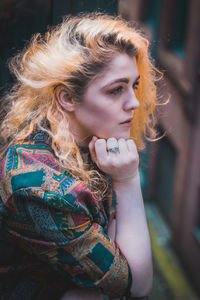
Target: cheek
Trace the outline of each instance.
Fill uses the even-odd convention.
[[[96,122],[104,122],[105,124],[112,120],[113,119],[113,115],[112,108],[105,105],[103,106],[92,106],[88,107],[87,112],[89,118],[95,119]]]

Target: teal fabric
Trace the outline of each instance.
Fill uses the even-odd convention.
[[[39,130],[33,133],[23,141],[14,141],[7,145],[1,154],[0,167],[0,211],[1,229],[0,236],[2,256],[0,268],[0,296],[1,300],[10,299],[32,299],[37,300],[52,299],[57,300],[69,287],[78,286],[94,289],[111,298],[119,297],[129,294],[132,279],[128,263],[115,242],[111,240],[107,233],[109,223],[115,216],[116,198],[112,191],[110,178],[107,179],[109,187],[105,198],[101,201],[97,201],[90,190],[86,187],[84,183],[76,179],[67,171],[60,166],[51,148],[51,143],[46,133]]]

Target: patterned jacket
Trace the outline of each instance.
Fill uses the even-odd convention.
[[[1,225],[0,242],[0,299],[26,299],[59,299],[66,290],[74,285],[96,290],[113,298],[129,295],[132,278],[126,258],[122,254],[117,244],[107,235],[108,225],[115,213],[115,198],[111,188],[111,182],[109,178],[109,192],[103,201],[96,201],[91,192],[82,181],[77,180],[65,169],[60,166],[51,146],[51,141],[48,135],[41,130],[37,130],[23,141],[13,141],[1,151],[0,170],[0,221]]]

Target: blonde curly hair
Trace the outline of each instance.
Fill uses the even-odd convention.
[[[136,57],[137,65],[140,76],[139,86],[136,91],[136,96],[140,103],[139,107],[134,113],[133,125],[131,131],[131,136],[134,140],[139,150],[144,149],[144,138],[151,139],[156,137],[154,112],[156,105],[156,84],[158,71],[151,62],[149,54],[149,41],[135,28],[119,17],[115,17],[95,12],[78,16],[66,16],[61,24],[51,28],[43,37],[39,34],[34,35],[28,46],[20,53],[11,59],[9,66],[11,71],[16,75],[17,82],[3,100],[3,107],[7,108],[6,114],[0,126],[0,137],[5,143],[10,137],[21,141],[34,131],[36,125],[49,134],[52,138],[52,147],[61,164],[77,178],[84,181],[88,187],[96,186],[94,193],[98,198],[102,198],[107,188],[105,177],[100,171],[85,167],[79,148],[76,144],[73,136],[69,130],[69,121],[66,113],[61,107],[56,99],[55,92],[57,86],[63,85],[74,100],[80,102],[89,82],[103,70],[104,70],[116,53],[125,53],[132,57]]]

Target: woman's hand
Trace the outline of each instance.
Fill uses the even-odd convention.
[[[111,177],[117,200],[116,209],[116,231],[114,239],[117,243],[122,253],[127,260],[134,280],[131,286],[131,296],[136,297],[141,297],[149,294],[152,286],[153,274],[151,247],[150,238],[145,213],[138,169],[139,159],[135,143],[131,140],[111,138],[107,140],[93,137],[89,145],[90,152],[93,160],[102,171],[106,173]],[[109,148],[113,148],[114,146],[120,149],[116,152],[109,151]]]
[[[116,138],[110,138],[106,141],[105,139],[98,139],[97,137],[93,137],[90,143],[89,142],[89,147],[92,159],[102,171],[109,175],[113,181],[120,182],[124,182],[128,181],[132,179],[138,175],[139,157],[136,146],[133,140],[129,139],[130,140],[125,140],[121,138],[117,140]],[[113,152],[109,151],[110,148],[114,148],[118,148],[118,152]]]

